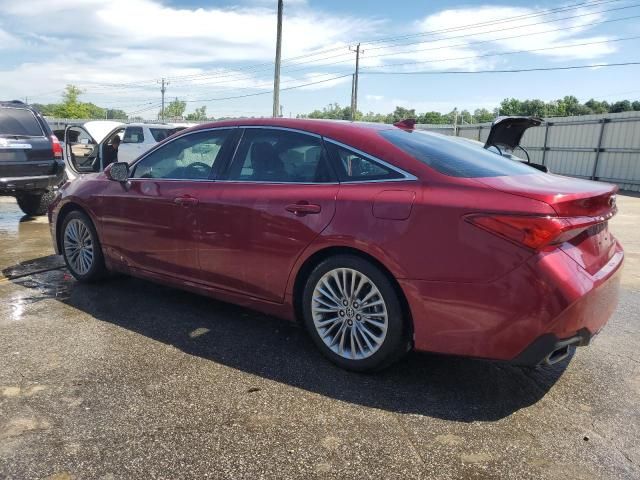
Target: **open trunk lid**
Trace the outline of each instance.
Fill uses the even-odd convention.
[[[545,202],[551,206],[559,217],[586,228],[575,229],[575,235],[569,237],[557,247],[562,250],[592,275],[606,264],[615,253],[616,242],[608,229],[608,220],[617,212],[616,201],[617,186],[600,182],[596,182],[549,174],[538,174],[537,175],[505,176],[481,178],[475,180],[497,190]]]
[[[491,129],[485,144],[485,149],[495,145],[502,150],[512,151],[518,147],[523,136],[526,130],[532,127],[541,125],[542,119],[535,117],[522,117],[510,116],[508,117],[498,117],[492,124]]]

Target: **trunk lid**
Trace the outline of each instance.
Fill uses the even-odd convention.
[[[559,245],[564,252],[591,274],[595,274],[606,264],[615,253],[616,243],[608,228],[608,220],[617,212],[616,201],[617,186],[600,182],[596,182],[549,174],[536,174],[517,176],[505,176],[475,179],[483,184],[497,190],[545,202],[553,208],[559,217],[582,220],[586,222],[589,218],[593,224],[583,231]]]
[[[485,144],[485,149],[495,145],[502,150],[512,151],[519,146],[523,135],[528,128],[541,125],[542,119],[535,117],[517,117],[512,116],[508,117],[498,117],[492,124],[491,129]]]

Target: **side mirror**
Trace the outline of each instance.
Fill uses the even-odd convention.
[[[117,162],[109,165],[105,168],[104,172],[108,179],[119,182],[124,182],[128,180],[129,176],[129,166],[127,162]]]

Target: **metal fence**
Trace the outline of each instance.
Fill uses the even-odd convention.
[[[622,112],[624,113],[548,118],[541,126],[528,129],[521,142],[524,148],[529,152],[532,162],[544,164],[554,173],[615,183],[625,190],[640,191],[640,112]],[[461,125],[456,128],[452,125],[418,125],[419,128],[446,134],[459,136],[485,142],[490,129],[491,124],[476,124],[474,125]]]

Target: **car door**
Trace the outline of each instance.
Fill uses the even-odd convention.
[[[276,302],[282,302],[288,277],[297,258],[331,221],[335,211],[336,196],[339,188],[320,136],[286,129],[246,127],[243,132],[232,161],[222,177],[224,188],[199,205],[198,221],[201,226],[200,258],[203,280],[217,287]]]
[[[200,271],[197,244],[200,236],[197,221],[197,213],[199,198],[216,187],[211,178],[214,167],[226,151],[224,147],[232,129],[215,129],[194,132],[178,137],[147,154],[132,167],[129,181],[124,183],[111,182],[98,200],[98,210],[102,212],[103,242],[109,256],[127,267],[179,279],[196,282],[200,281]]]
[[[87,127],[75,125],[70,125],[65,128],[64,135],[64,148],[63,152],[68,178],[73,179],[79,175],[101,171],[104,169],[103,160],[103,153],[105,146],[109,145],[116,135],[121,136],[125,127],[119,126],[115,127],[105,135],[101,132],[104,137],[97,140],[95,136],[90,133]]]

